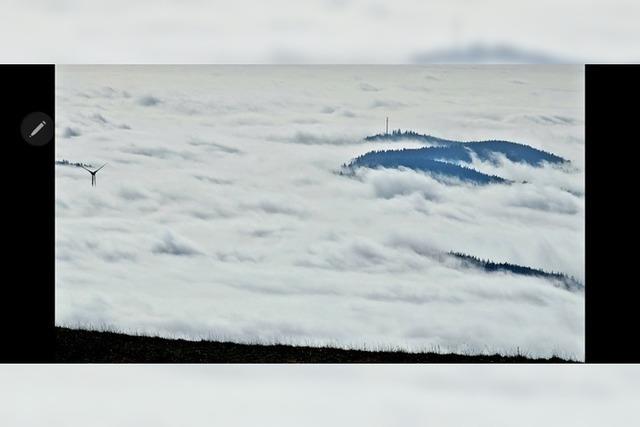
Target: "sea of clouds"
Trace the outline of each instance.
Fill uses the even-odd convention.
[[[193,339],[204,338],[368,348],[478,352],[522,352],[536,356],[560,355],[580,359],[584,358],[584,293],[566,291],[540,278],[485,272],[464,266],[444,254],[451,251],[565,273],[584,281],[584,174],[583,71],[577,66],[66,66],[57,68],[56,107],[56,159],[107,167],[97,173],[97,187],[91,187],[89,174],[78,167],[56,165],[56,323],[60,325],[108,328]],[[391,126],[458,140],[505,139],[553,152],[570,160],[571,166],[534,168],[499,159],[496,163],[475,161],[474,168],[517,181],[511,185],[447,185],[425,174],[407,170],[359,170],[354,178],[338,175],[341,164],[374,149],[421,147],[420,143],[365,143],[361,138],[382,131],[387,115]]]

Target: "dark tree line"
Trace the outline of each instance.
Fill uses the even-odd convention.
[[[457,158],[461,155],[460,148],[464,148],[476,154],[480,159],[488,161],[495,161],[495,155],[500,154],[505,155],[510,161],[527,163],[534,166],[540,166],[545,162],[558,164],[569,163],[569,161],[552,153],[532,147],[528,145],[508,141],[491,139],[487,140],[473,141],[460,141],[444,139],[430,135],[422,134],[412,131],[403,131],[399,129],[393,131],[389,134],[383,133],[365,137],[364,141],[397,141],[406,139],[410,139],[438,144],[441,147],[431,147],[446,150],[450,150],[447,155]],[[467,162],[471,161],[467,154],[464,159],[459,159]]]
[[[449,252],[449,254],[461,260],[474,266],[479,267],[488,272],[509,272],[515,274],[529,276],[541,277],[558,281],[568,290],[582,290],[585,286],[573,276],[565,274],[560,272],[548,271],[515,264],[505,263],[497,263],[487,259],[483,259],[470,255],[458,252]]]
[[[63,166],[84,167],[89,168],[94,167],[90,164],[88,164],[80,162],[71,162],[65,159],[61,159],[63,160],[56,160],[54,164]]]

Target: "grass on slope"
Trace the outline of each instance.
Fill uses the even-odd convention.
[[[411,353],[399,351],[375,351],[349,350],[326,347],[317,347],[282,345],[241,344],[227,342],[207,341],[192,341],[145,336],[128,335],[114,332],[104,332],[56,327],[56,361],[64,363],[562,363],[571,361],[556,357],[545,359],[532,359],[522,355],[505,356],[497,354],[486,355],[443,354],[434,352],[422,353]]]

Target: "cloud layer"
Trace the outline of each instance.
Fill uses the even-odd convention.
[[[74,128],[74,137],[58,138],[56,158],[92,164],[110,163],[98,175],[98,187],[91,188],[89,174],[82,169],[56,166],[57,324],[107,326],[170,336],[224,338],[239,341],[279,342],[416,350],[525,352],[541,356],[556,354],[583,358],[584,295],[558,289],[544,279],[466,269],[442,254],[452,251],[584,277],[584,160],[581,73],[576,67],[58,67],[58,132],[61,137]],[[550,151],[572,161],[571,168],[534,168],[501,161],[473,163],[475,169],[524,183],[485,186],[448,185],[416,171],[360,169],[353,178],[339,175],[340,165],[370,150],[421,146],[420,142],[392,143],[363,142],[363,137],[380,131],[388,114],[392,126],[459,140],[507,139]],[[563,117],[567,120],[533,120],[529,117]],[[413,91],[419,84],[429,91]]]

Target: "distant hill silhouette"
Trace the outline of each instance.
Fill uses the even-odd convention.
[[[544,163],[557,164],[564,164],[570,162],[557,155],[522,144],[499,140],[471,141],[467,142],[444,139],[411,131],[396,130],[389,134],[379,134],[365,137],[365,141],[401,141],[410,140],[422,142],[430,146],[414,149],[372,151],[358,157],[343,167],[348,171],[361,167],[407,168],[431,173],[437,177],[450,177],[477,184],[504,183],[510,181],[495,175],[488,175],[463,165],[472,163],[474,156],[483,161],[487,161],[496,164],[498,160],[497,155],[503,155],[512,162],[523,163],[536,167],[541,167]]]
[[[420,64],[430,63],[449,64],[468,64],[472,63],[493,64],[549,64],[583,62],[580,60],[575,60],[571,58],[558,58],[546,52],[529,50],[518,46],[507,44],[493,44],[475,43],[464,46],[453,46],[427,51],[417,53],[413,55],[412,62]]]
[[[364,141],[389,141],[412,140],[417,140],[438,145],[449,145],[459,143],[459,141],[449,140],[440,138],[430,135],[422,134],[412,131],[393,130],[391,133],[382,133],[365,137]]]
[[[65,159],[61,159],[63,160],[57,160],[56,159],[55,164],[61,166],[84,167],[90,168],[94,166],[93,165],[85,163],[79,162],[71,162]]]
[[[572,276],[557,272],[550,272],[525,266],[507,263],[498,263],[488,260],[484,260],[467,254],[456,252],[449,252],[449,254],[465,262],[472,266],[481,268],[488,272],[509,272],[514,274],[538,277],[551,280],[558,284],[565,289],[571,291],[584,291],[584,285]]]
[[[524,163],[534,166],[541,166],[545,162],[553,164],[560,164],[569,163],[569,161],[552,153],[537,149],[527,145],[508,141],[498,140],[468,141],[459,141],[440,138],[430,135],[421,134],[411,131],[396,130],[389,134],[379,134],[365,137],[365,141],[391,141],[416,140],[437,146],[416,149],[430,151],[430,157],[445,161],[460,161],[468,163],[472,162],[471,153],[475,154],[481,160],[494,162],[496,154],[504,154],[511,162]]]
[[[365,167],[374,168],[378,167],[393,168],[404,167],[410,169],[433,173],[436,177],[443,177],[456,178],[462,181],[479,184],[500,183],[508,181],[498,176],[484,174],[474,169],[443,161],[437,160],[437,151],[430,151],[431,147],[421,149],[411,149],[376,151],[367,153],[354,159],[349,165],[345,165],[347,170],[352,170],[356,167]],[[436,150],[441,147],[435,147]]]

